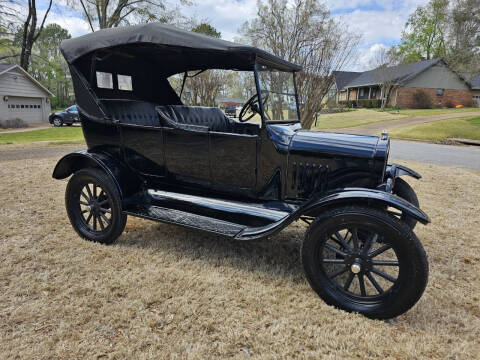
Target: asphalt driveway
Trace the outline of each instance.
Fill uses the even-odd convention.
[[[480,170],[480,146],[458,146],[434,144],[415,141],[392,140],[391,144],[390,159],[409,160],[440,165]]]

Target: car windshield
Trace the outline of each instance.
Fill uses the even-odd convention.
[[[283,72],[264,66],[260,66],[258,70],[260,87],[262,92],[262,100],[264,103],[264,109],[267,120],[278,121],[299,121],[297,109],[297,104],[295,94],[295,90],[293,74],[292,72]]]
[[[70,107],[66,110],[72,112],[77,112],[77,108],[75,105]]]

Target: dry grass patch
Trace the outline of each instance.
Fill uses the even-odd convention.
[[[247,358],[353,358],[477,358],[480,350],[480,299],[480,240],[478,236],[480,205],[480,172],[409,163],[425,177],[420,181],[411,181],[419,195],[422,206],[432,218],[433,224],[426,227],[419,225],[417,232],[429,255],[431,273],[429,286],[420,302],[405,315],[387,322],[369,320],[357,314],[349,314],[325,305],[306,283],[298,255],[299,242],[305,230],[305,224],[296,223],[268,241],[232,242],[219,237],[177,227],[130,218],[125,232],[114,246],[103,246],[80,240],[67,221],[63,199],[66,182],[55,181],[50,177],[56,158],[44,160],[8,161],[0,163],[0,225],[0,358],[70,359],[75,358]]]

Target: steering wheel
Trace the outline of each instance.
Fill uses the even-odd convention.
[[[260,113],[259,101],[259,97],[258,93],[254,95],[243,105],[243,106],[240,112],[238,120],[243,123],[249,120],[258,113],[259,115]],[[264,107],[269,97],[269,93],[267,92],[263,92],[262,94],[263,98],[262,102]],[[251,111],[251,115],[245,118],[244,117],[248,111]]]

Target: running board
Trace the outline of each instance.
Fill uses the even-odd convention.
[[[170,209],[154,206],[137,206],[126,211],[127,214],[134,216],[171,224],[180,225],[186,227],[193,228],[234,238],[238,234],[247,227],[240,225],[207,217],[178,210]]]
[[[166,223],[202,230],[240,240],[248,240],[262,238],[282,229],[292,221],[292,216],[299,206],[274,201],[259,203],[234,201],[194,195],[176,193],[160,190],[148,190],[140,205],[132,204],[123,210],[130,215]]]
[[[147,192],[147,203],[151,205],[169,209],[179,210],[185,212],[249,227],[262,227],[276,222],[289,216],[292,212],[296,210],[298,206],[285,204],[284,202],[272,201],[259,203],[251,202],[246,202],[187,194],[178,193],[161,190],[149,189]]]

